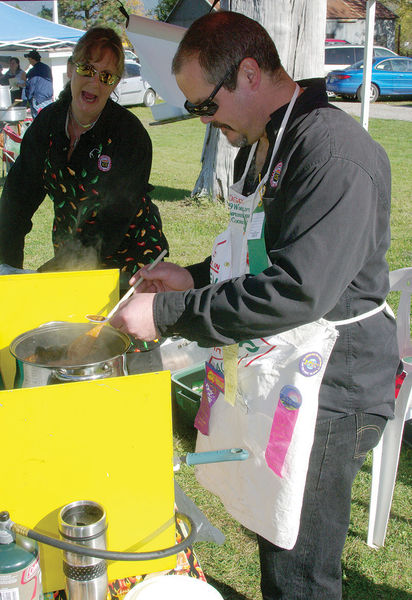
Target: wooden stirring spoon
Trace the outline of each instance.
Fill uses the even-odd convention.
[[[97,320],[102,321],[85,333],[80,335],[69,345],[67,353],[67,358],[76,362],[86,357],[92,349],[103,327],[107,324],[118,309],[120,305],[132,295],[137,287],[143,282],[144,278],[140,277],[136,282],[122,297],[106,317],[99,315],[86,315],[92,322]],[[164,249],[158,256],[149,266],[147,270],[153,269],[162,259],[167,254],[167,249]]]

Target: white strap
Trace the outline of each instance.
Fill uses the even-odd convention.
[[[345,325],[360,321],[376,314],[381,311],[386,309],[389,314],[394,317],[393,312],[389,305],[385,302],[384,303],[373,309],[367,312],[351,318],[338,321],[328,321],[335,326]]]
[[[252,146],[250,151],[246,165],[242,176],[241,181],[244,181],[249,170],[249,168],[253,158],[258,142],[256,141]]]
[[[279,128],[275,142],[270,161],[269,166],[261,182],[259,187],[262,187],[266,182],[269,176],[270,168],[279,148],[285,130],[291,113],[296,101],[300,91],[300,88],[298,84],[295,84],[295,89]]]
[[[295,83],[295,89],[284,116],[279,129],[277,135],[269,164],[269,167],[266,172],[259,184],[256,191],[260,189],[265,185],[268,178],[269,174],[270,167],[280,145],[284,132],[297,97],[299,93],[300,89],[299,85]],[[243,174],[240,181],[243,182],[246,177],[248,171],[257,146],[257,141],[252,146],[249,155]]]

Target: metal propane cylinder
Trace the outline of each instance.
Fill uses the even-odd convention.
[[[13,534],[11,530],[11,521],[7,510],[0,512],[0,600],[42,600],[43,598],[38,546],[36,542]]]

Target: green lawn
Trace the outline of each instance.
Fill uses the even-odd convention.
[[[152,195],[161,212],[165,231],[171,246],[170,260],[183,265],[199,261],[209,254],[212,239],[225,225],[227,216],[225,207],[205,199],[190,199],[190,192],[199,173],[204,127],[197,119],[151,127],[151,111],[143,106],[132,109],[146,126],[153,141],[154,155],[151,183],[156,187]],[[370,456],[354,484],[352,517],[348,538],[343,552],[344,600],[407,600],[412,594],[412,561],[410,523],[412,502],[412,450],[403,445],[385,547],[377,551],[370,549],[366,544],[371,466]],[[208,516],[212,522],[226,534],[226,543],[221,547],[205,542],[195,544],[195,550],[209,580],[222,594],[226,600],[256,600],[260,599],[258,554],[254,536],[228,516],[218,500],[198,485],[190,468],[185,466],[177,474],[177,479],[184,490]],[[392,167],[392,245],[388,254],[388,260],[391,270],[412,265],[412,200],[410,190],[412,167],[411,139],[412,135],[412,123],[371,119],[369,133],[386,148]],[[35,268],[52,256],[50,236],[51,206],[46,201],[35,216],[33,230],[27,239],[25,268]],[[176,450],[180,452],[193,451],[195,440],[194,430],[181,419],[175,419],[174,437]],[[395,296],[391,301],[395,308],[398,300]]]

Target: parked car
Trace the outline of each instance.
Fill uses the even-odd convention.
[[[136,61],[134,62],[139,62],[138,56],[132,51],[127,49],[128,50],[124,50],[125,58],[126,62],[128,60]]]
[[[340,44],[325,45],[325,55],[324,74],[326,74],[333,69],[344,69],[363,59],[364,55],[364,45]],[[374,46],[373,51],[373,57],[388,56],[397,56],[397,54],[391,50],[380,46]]]
[[[370,102],[375,102],[379,96],[408,95],[412,95],[412,58],[400,57],[395,56],[390,58],[381,57],[372,59],[372,71],[370,93]],[[344,97],[355,97],[361,101],[361,87],[363,75],[363,60],[343,70],[335,70],[330,72],[326,77],[326,85],[328,92],[332,92],[336,95]]]
[[[349,42],[347,40],[331,38],[326,38],[325,41],[325,45],[329,45],[338,44],[342,45],[343,44],[349,44]]]
[[[132,106],[143,103],[147,106],[152,106],[156,100],[156,93],[149,83],[141,78],[141,65],[133,60],[126,60],[124,74],[112,96],[113,99],[123,106]]]

